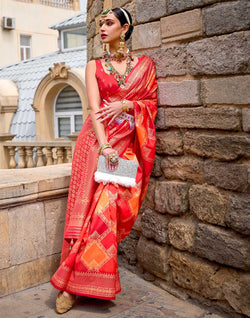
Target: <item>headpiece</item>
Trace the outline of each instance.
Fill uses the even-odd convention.
[[[101,15],[101,20],[103,20],[108,14],[113,12],[112,9],[108,9],[104,11],[103,11]],[[131,25],[131,22],[129,16],[126,11],[122,8],[119,8],[123,13],[126,19],[128,24]]]

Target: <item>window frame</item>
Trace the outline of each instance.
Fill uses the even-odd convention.
[[[61,43],[61,51],[68,51],[74,49],[82,49],[87,48],[87,35],[82,35],[86,37],[86,44],[82,46],[77,46],[69,48],[65,48],[64,45],[64,34],[65,32],[79,29],[86,29],[86,26],[82,26],[84,27],[80,27],[65,29],[60,31],[61,35],[60,33]]]
[[[75,116],[77,115],[81,115],[83,120],[83,111],[74,111],[72,115],[72,111],[56,112],[56,104],[58,97],[63,90],[64,89],[68,86],[70,86],[71,85],[66,85],[58,91],[55,97],[53,105],[54,124],[54,138],[65,138],[63,137],[59,137],[59,131],[58,118],[70,118],[70,130],[71,130],[70,134],[74,133],[75,131]]]
[[[32,34],[23,33],[19,33],[19,47],[20,61],[22,61],[24,61],[32,58]],[[30,41],[30,46],[21,45],[21,36],[29,37]],[[26,56],[26,48],[29,48],[30,50],[30,57],[28,58]],[[23,49],[24,49],[25,57],[27,58],[25,58],[22,60],[21,57],[22,56],[21,51]]]

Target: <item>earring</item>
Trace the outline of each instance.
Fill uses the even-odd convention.
[[[109,51],[108,46],[105,42],[103,45],[103,58],[106,58],[104,57],[108,55],[108,49]]]
[[[124,55],[125,39],[125,34],[121,34],[120,38],[119,49],[118,47],[117,53],[119,53],[120,57],[123,57]]]

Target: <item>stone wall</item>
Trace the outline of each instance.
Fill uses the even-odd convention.
[[[70,180],[71,168],[71,164],[63,164],[59,165],[34,168],[5,170],[0,168],[0,252],[0,297],[46,282],[48,282],[58,267],[60,259],[67,202],[68,189]]]
[[[137,267],[145,278],[153,281],[170,292],[181,297],[192,297],[230,312],[232,316],[250,315],[247,298],[250,294],[249,257],[250,209],[249,183],[250,175],[250,142],[249,138],[250,126],[250,110],[247,106],[250,100],[249,82],[250,78],[249,55],[250,49],[249,38],[249,1],[183,0],[131,0],[96,1],[88,0],[88,59],[99,58],[103,51],[97,34],[99,15],[103,9],[119,6],[123,6],[131,12],[135,27],[131,46],[136,55],[148,54],[156,63],[159,87],[159,110],[156,123],[157,133],[157,147],[155,164],[145,202],[131,234],[120,244],[119,249],[132,269]]]

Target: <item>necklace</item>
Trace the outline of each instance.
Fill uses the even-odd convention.
[[[128,75],[131,71],[133,67],[131,63],[132,59],[131,54],[127,55],[126,60],[126,69],[124,74],[122,75],[115,69],[111,62],[110,58],[108,54],[105,54],[105,65],[110,74],[113,74],[119,86],[123,89],[125,88],[125,80]]]
[[[121,55],[121,53],[116,53],[118,52],[112,53],[108,51],[106,51],[103,57],[105,60],[105,58],[109,58],[109,59],[117,62],[121,62],[125,60],[128,56],[130,56],[132,61],[135,59],[132,56],[132,54],[128,48],[127,52],[126,52]]]

